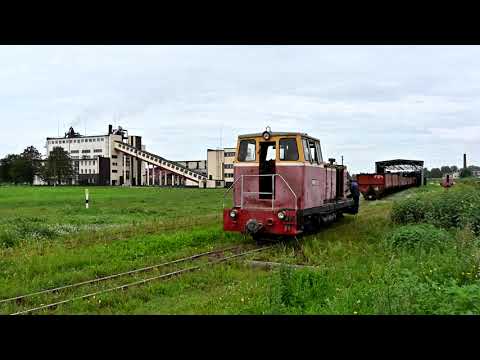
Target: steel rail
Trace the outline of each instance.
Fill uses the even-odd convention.
[[[98,291],[84,295],[64,300],[49,304],[44,305],[10,314],[11,315],[18,315],[30,313],[36,311],[54,307],[63,304],[78,300],[84,299],[105,293],[124,289],[138,285],[144,284],[148,282],[160,279],[166,278],[170,278],[187,272],[191,272],[202,268],[208,266],[220,263],[235,258],[248,255],[257,252],[263,251],[271,248],[276,245],[271,245],[251,250],[241,253],[228,256],[213,262],[184,269],[178,270],[164,274],[156,276],[130,283],[107,289]]]
[[[215,250],[198,254],[183,258],[150,266],[119,273],[84,281],[77,283],[71,284],[49,289],[39,291],[5,299],[0,300],[0,304],[31,297],[43,294],[50,293],[70,288],[73,288],[85,285],[104,281],[112,279],[119,277],[147,271],[157,268],[196,259],[202,257],[221,252],[230,251],[234,249],[238,249],[240,246],[235,246],[227,248]]]

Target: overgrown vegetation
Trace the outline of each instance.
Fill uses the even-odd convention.
[[[401,224],[425,222],[447,229],[469,227],[478,235],[480,232],[480,183],[472,181],[459,184],[459,185],[447,190],[433,194],[429,192],[425,193],[420,193],[395,203],[392,209],[392,220],[396,223]]]

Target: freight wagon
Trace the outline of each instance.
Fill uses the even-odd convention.
[[[410,187],[417,186],[418,176],[414,174],[396,173],[386,173],[382,174],[358,174],[357,177],[358,186],[360,191],[366,200],[375,200],[389,193],[402,190]]]

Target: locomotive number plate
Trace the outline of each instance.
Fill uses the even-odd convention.
[[[312,186],[320,186],[320,181],[316,179],[312,179]]]

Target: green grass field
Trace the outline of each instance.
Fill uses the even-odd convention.
[[[425,314],[480,313],[480,250],[475,235],[467,227],[445,228],[445,246],[426,251],[393,249],[385,244],[391,233],[397,231],[423,237],[418,231],[430,231],[392,222],[390,215],[394,202],[424,194],[443,195],[444,190],[436,183],[423,188],[406,190],[375,202],[361,202],[361,212],[356,216],[346,216],[338,222],[314,235],[304,236],[299,243],[291,242],[254,256],[255,259],[314,266],[314,269],[290,270],[286,267],[269,271],[248,268],[241,260],[214,266],[165,281],[156,281],[140,286],[62,305],[57,308],[38,312],[38,314]],[[84,187],[37,188],[0,186],[0,299],[120,272],[234,244],[248,244],[250,240],[240,235],[223,232],[221,211],[224,190],[156,188],[90,188],[90,209],[84,209]],[[0,304],[0,313],[5,314],[57,299],[80,295],[126,282],[122,279],[107,284],[87,286],[81,289],[66,291],[56,297],[44,296],[18,304]],[[451,191],[480,191],[476,184],[458,184]],[[143,277],[138,275],[127,279],[133,281]]]

